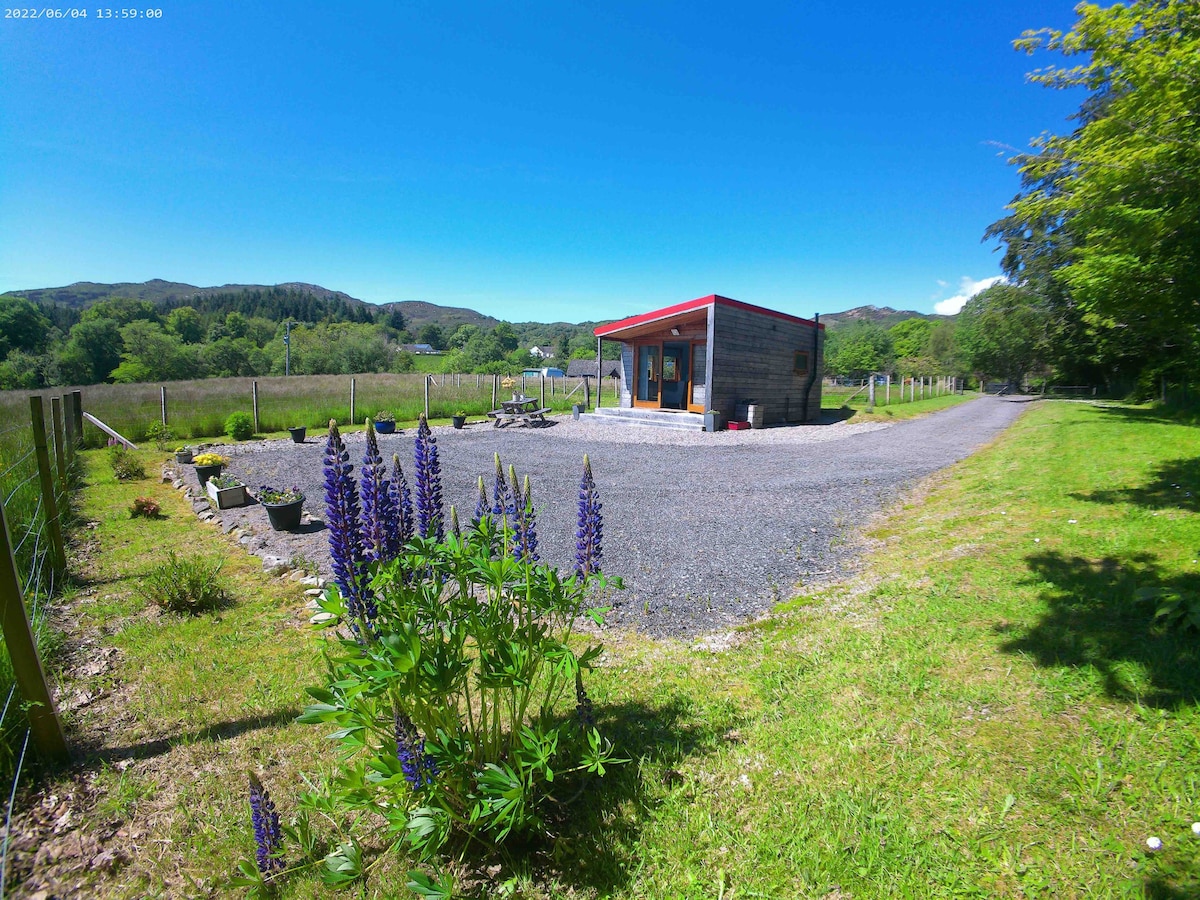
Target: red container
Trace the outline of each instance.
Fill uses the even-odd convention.
[[[751,427],[749,421],[730,421],[727,425],[728,429],[736,431],[739,430],[747,430]]]

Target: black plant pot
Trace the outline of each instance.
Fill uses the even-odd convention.
[[[375,422],[374,427],[377,433],[382,434],[390,434],[395,432],[395,421],[388,421],[386,422]]]
[[[194,468],[200,487],[204,489],[209,479],[220,475],[223,467],[220,463],[216,465],[195,465]]]
[[[278,531],[289,531],[297,529],[300,525],[303,509],[303,498],[289,503],[275,504],[262,504],[266,509],[272,528]]]
[[[305,442],[306,435],[306,427],[291,427],[288,430],[294,443],[300,444]]]
[[[461,429],[465,426],[466,420],[466,416],[459,416],[455,415],[457,416],[452,416],[452,424],[455,429]]]

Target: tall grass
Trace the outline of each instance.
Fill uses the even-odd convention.
[[[100,385],[0,392],[0,413],[6,420],[28,408],[28,397],[38,392],[48,398],[74,390],[82,391],[83,408],[132,441],[145,441],[147,428],[161,419],[160,388],[166,388],[169,425],[178,440],[223,435],[225,421],[232,412],[253,410],[253,384],[258,381],[260,433],[279,432],[293,426],[321,427],[333,418],[340,424],[362,424],[366,417],[387,409],[401,422],[415,421],[424,409],[425,374],[356,374],[355,423],[351,423],[350,395],[351,376],[343,375],[208,379],[151,384]],[[472,416],[481,416],[491,409],[492,375],[434,375],[429,389],[431,418],[448,418],[460,409]],[[583,403],[582,379],[555,378],[545,380],[545,405],[556,411],[568,411],[573,403]],[[523,390],[530,396],[540,396],[541,379],[517,377],[511,380],[511,386],[498,388],[499,398]],[[102,446],[108,438],[90,425],[84,425],[84,439],[86,446]],[[614,403],[612,385],[605,385],[605,402]]]

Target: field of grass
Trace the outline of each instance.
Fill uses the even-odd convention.
[[[204,379],[166,383],[169,424],[177,440],[222,436],[226,419],[233,413],[253,411],[253,383],[258,381],[260,432],[279,433],[294,425],[323,428],[333,418],[343,425],[350,423],[351,376],[321,375],[292,377]],[[84,409],[135,442],[145,441],[148,426],[161,420],[160,384],[81,386]],[[414,423],[424,408],[425,374],[364,374],[355,376],[355,419],[360,426],[366,417],[387,409],[402,423]],[[436,375],[430,387],[430,420],[446,420],[460,409],[479,417],[491,409],[492,377],[485,375]],[[559,379],[546,379],[546,406],[563,413],[569,411],[573,403],[583,403],[582,379]],[[0,391],[0,417],[28,416],[28,396],[35,392],[49,398],[76,389],[68,387],[31,391]],[[499,397],[523,390],[529,396],[540,396],[541,380],[516,378],[501,383]],[[108,437],[90,425],[85,425],[84,439],[91,446],[103,446]],[[610,388],[605,399],[612,402]]]
[[[526,898],[962,897],[1192,897],[1200,894],[1200,771],[1200,660],[1195,635],[1154,623],[1154,607],[1134,599],[1141,588],[1200,595],[1200,428],[1145,409],[1042,402],[993,445],[935,478],[870,529],[875,543],[860,578],[781,604],[772,617],[697,645],[608,632],[601,667],[589,682],[599,724],[633,762],[614,771],[557,824],[557,841],[487,873],[475,896],[495,896],[502,881]],[[253,852],[243,772],[260,771],[286,822],[305,783],[335,770],[335,753],[316,728],[291,723],[320,672],[319,639],[306,628],[301,585],[267,577],[214,528],[198,524],[177,493],[155,481],[117,485],[94,453],[84,507],[95,545],[81,576],[80,627],[120,651],[117,667],[79,686],[106,694],[74,719],[75,732],[108,748],[90,762],[98,799],[77,818],[85,830],[138,834],[139,847],[113,874],[78,874],[78,889],[96,897],[220,894],[238,859]],[[172,545],[202,555],[223,554],[235,604],[219,613],[184,619],[147,610],[131,589]],[[407,862],[368,846],[369,879],[347,896],[401,897]],[[327,896],[312,868],[299,868],[281,886],[282,897]],[[156,523],[127,518],[133,495],[157,495],[169,517]]]

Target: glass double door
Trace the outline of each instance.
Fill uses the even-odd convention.
[[[706,344],[702,342],[676,341],[655,342],[636,345],[636,389],[634,395],[634,406],[686,411],[697,406],[703,410],[706,366],[705,362]]]

